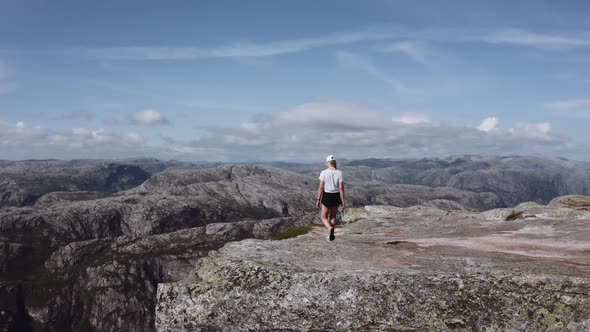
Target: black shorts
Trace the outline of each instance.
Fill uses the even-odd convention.
[[[342,203],[339,192],[335,193],[330,193],[324,192],[322,196],[321,202],[324,206],[329,207],[337,207],[341,205]]]

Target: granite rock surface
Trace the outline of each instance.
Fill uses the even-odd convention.
[[[477,213],[418,206],[407,208],[372,206],[347,211],[343,217],[343,224],[337,228],[335,242],[325,241],[326,230],[319,228],[298,237],[281,241],[264,241],[251,239],[229,243],[201,260],[191,276],[179,282],[158,284],[156,326],[158,331],[207,331],[290,330],[306,331],[323,330],[346,331],[354,330],[413,331],[590,331],[590,216],[588,212],[565,207],[556,208],[529,203],[507,210],[530,213],[528,217],[508,220],[499,213]]]

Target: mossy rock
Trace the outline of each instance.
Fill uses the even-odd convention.
[[[311,225],[309,226],[303,226],[291,229],[273,237],[272,236],[272,240],[283,240],[296,237],[302,235],[309,233],[314,227],[321,227],[321,225]]]
[[[523,202],[519,204],[515,207],[513,208],[516,210],[523,210],[532,207],[536,207],[541,205],[536,202],[532,201],[526,201],[528,202]]]
[[[519,211],[513,210],[506,218],[505,220],[508,221],[513,221],[519,219],[524,219],[523,212],[524,211]]]

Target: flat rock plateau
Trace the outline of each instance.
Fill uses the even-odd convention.
[[[555,199],[545,207],[532,202],[508,209],[497,209],[480,213],[444,210],[430,207],[414,207],[368,206],[347,211],[336,231],[336,241],[327,242],[325,228],[318,227],[304,235],[282,241],[267,241],[252,239],[229,243],[201,260],[191,276],[179,282],[158,284],[156,315],[157,331],[248,331],[259,330],[346,331],[369,330],[398,331],[590,331],[590,211],[590,196],[568,196]]]
[[[347,185],[348,211],[342,215],[335,242],[326,242],[314,202],[321,164],[269,163],[263,165],[196,163],[150,159],[103,160],[46,160],[0,161],[0,331],[76,331],[277,330],[434,330],[457,329],[486,331],[568,329],[574,331],[588,330],[586,272],[588,261],[588,196],[590,192],[590,163],[540,156],[454,156],[442,159],[393,160],[389,159],[339,160]]]

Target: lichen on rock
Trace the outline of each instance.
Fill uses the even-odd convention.
[[[332,330],[337,331],[366,330],[547,331],[557,330],[584,331],[590,330],[590,263],[589,248],[590,224],[575,221],[537,218],[532,222],[525,219],[516,221],[488,220],[478,214],[464,211],[446,211],[428,207],[402,208],[371,206],[350,216],[354,222],[338,226],[334,243],[325,241],[325,230],[317,227],[307,234],[281,241],[246,240],[229,243],[202,260],[190,278],[176,283],[159,284],[156,311],[156,326],[159,331],[217,330],[224,331],[276,330]]]

